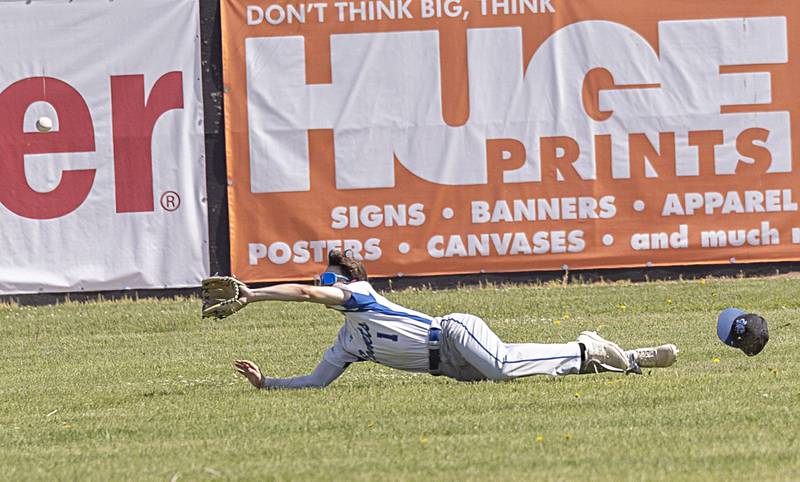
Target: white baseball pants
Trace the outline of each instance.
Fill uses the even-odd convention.
[[[558,344],[517,343],[508,344],[499,339],[482,319],[472,315],[456,313],[437,319],[442,328],[440,374],[463,381],[480,380],[501,380],[536,375],[549,375],[556,376],[579,373],[581,362],[581,351],[577,342]]]

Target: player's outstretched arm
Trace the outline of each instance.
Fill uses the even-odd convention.
[[[252,385],[257,388],[270,389],[324,388],[340,376],[346,369],[334,365],[328,362],[323,359],[311,374],[303,376],[288,378],[276,378],[264,377],[257,365],[250,361],[246,360],[236,360],[235,365],[237,372],[245,376]]]
[[[300,301],[313,302],[328,305],[341,305],[350,297],[350,293],[333,286],[314,286],[290,283],[288,284],[281,284],[263,288],[253,289],[244,285],[240,287],[240,295],[239,299],[246,304],[261,301]]]

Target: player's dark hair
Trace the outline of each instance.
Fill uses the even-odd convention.
[[[348,277],[352,281],[367,281],[368,279],[366,270],[362,262],[354,257],[353,252],[350,250],[343,251],[336,249],[330,251],[328,255],[328,266],[338,266],[342,270],[342,274]]]

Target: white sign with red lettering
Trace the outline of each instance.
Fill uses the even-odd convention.
[[[28,4],[22,1],[0,3],[0,138],[0,294],[89,291],[197,286],[209,270],[198,3],[193,0],[139,0],[132,2],[89,0],[74,2],[39,1]]]

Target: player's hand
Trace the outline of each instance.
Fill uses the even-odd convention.
[[[254,294],[252,290],[245,284],[239,281],[239,300],[245,305],[249,303],[252,299]]]
[[[261,388],[262,375],[259,367],[252,362],[247,360],[235,360],[235,367],[238,373],[244,376],[255,388]]]

